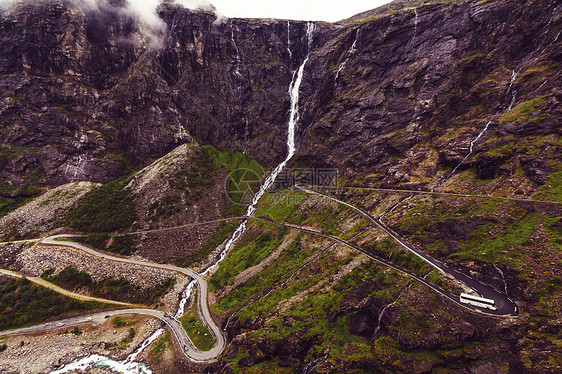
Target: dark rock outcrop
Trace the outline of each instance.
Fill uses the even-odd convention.
[[[107,181],[192,139],[223,149],[244,150],[265,165],[272,165],[284,156],[289,102],[287,91],[293,73],[308,53],[307,23],[269,20],[217,20],[213,12],[193,12],[168,3],[158,10],[165,26],[158,48],[146,38],[139,20],[120,10],[121,2],[87,12],[66,0],[54,0],[41,3],[23,3],[0,13],[0,78],[3,145],[0,150],[1,193],[5,195],[29,195],[41,191],[37,188],[78,180]],[[534,136],[560,133],[559,61],[561,54],[559,5],[556,1],[484,2],[462,0],[451,3],[397,2],[338,24],[317,23],[301,90],[301,117],[297,136],[300,147],[295,164],[301,166],[339,167],[346,178],[358,173],[383,186],[434,186],[427,179],[453,168],[475,168],[480,178],[495,178],[508,174],[505,164],[515,165],[520,159],[530,181],[543,184],[551,170],[536,161],[559,154],[556,141],[541,142],[542,149],[517,149],[509,155],[476,157],[481,150],[493,149]],[[531,117],[520,116],[520,120],[499,120],[505,112],[536,99],[540,100]],[[432,165],[417,173],[412,172],[424,161]],[[489,120],[491,127],[478,136]],[[435,150],[440,157],[433,161]]]

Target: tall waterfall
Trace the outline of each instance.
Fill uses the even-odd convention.
[[[288,125],[287,148],[287,154],[285,158],[266,179],[259,190],[254,196],[246,211],[246,216],[252,216],[256,211],[259,200],[273,184],[279,174],[296,152],[295,134],[299,116],[299,92],[303,77],[305,66],[308,61],[315,27],[314,23],[307,23],[307,33],[308,51],[307,56],[299,68],[294,74],[288,92],[290,96],[290,113]],[[160,328],[144,341],[139,348],[123,361],[119,361],[98,355],[91,355],[73,362],[58,370],[51,372],[51,374],[61,374],[76,370],[83,370],[94,367],[104,367],[123,374],[151,374],[152,372],[145,364],[134,361],[140,353],[163,333],[164,329]],[[248,220],[244,220],[237,228],[228,241],[218,260],[203,272],[203,276],[210,274],[226,256],[229,251],[246,230]],[[191,281],[182,294],[178,310],[175,315],[175,319],[181,317],[185,311],[185,306],[195,286],[195,281]],[[236,46],[237,56],[237,62],[239,59],[239,55],[233,34],[231,34],[233,44]],[[238,67],[234,74],[239,77]]]
[[[297,71],[293,74],[293,78],[289,88],[290,101],[291,101],[288,127],[287,146],[287,155],[284,160],[280,163],[266,179],[258,191],[254,196],[246,211],[246,216],[251,216],[256,212],[258,203],[261,198],[273,184],[281,171],[285,168],[287,163],[294,155],[296,151],[295,134],[296,127],[299,119],[299,92],[303,77],[305,67],[309,58],[308,53],[307,56]],[[229,251],[246,230],[247,226],[247,220],[244,220],[237,228],[231,237],[227,242],[217,261],[202,273],[203,276],[210,274],[224,259]],[[315,26],[314,23],[307,23],[307,30],[308,48],[310,49],[312,45],[312,40]]]

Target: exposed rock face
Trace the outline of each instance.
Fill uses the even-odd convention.
[[[170,4],[159,9],[167,28],[159,49],[144,40],[140,21],[118,10],[120,3],[87,12],[65,1],[52,1],[39,5],[21,5],[3,12],[0,24],[0,71],[2,132],[4,140],[0,155],[0,172],[4,180],[3,195],[24,195],[38,192],[36,187],[80,180],[105,181],[123,173],[129,165],[140,166],[193,138],[218,148],[244,150],[266,165],[284,157],[289,98],[287,92],[293,73],[308,52],[305,23],[261,20],[217,20],[213,13],[192,12]],[[505,153],[502,147],[523,142],[530,136],[559,135],[560,96],[556,91],[561,79],[558,66],[561,59],[559,5],[556,1],[480,2],[464,0],[448,4],[390,4],[395,13],[369,12],[338,25],[317,23],[312,44],[314,50],[306,67],[301,97],[302,114],[299,129],[298,165],[342,167],[344,174],[360,173],[383,185],[436,185],[426,177],[474,166],[481,179],[512,174],[519,161],[531,181],[541,185],[552,170],[536,160],[561,154],[554,139],[537,152],[530,147]],[[527,115],[501,117],[505,112],[534,99],[538,100]],[[467,159],[470,145],[489,121],[489,128],[473,144],[473,151]],[[426,160],[430,165],[423,170],[415,170]]]
[[[49,231],[56,227],[67,211],[71,207],[82,197],[96,185],[89,182],[76,182],[53,189],[38,197],[29,203],[0,218],[0,237],[4,240],[13,240],[14,238],[35,237],[40,233],[44,233]]]
[[[559,65],[561,42],[559,35],[561,29],[560,4],[556,2],[488,2],[458,1],[448,5],[431,4],[402,10],[391,16],[374,16],[372,22],[352,23],[341,30],[311,58],[305,88],[308,98],[302,118],[303,136],[299,153],[301,163],[338,166],[345,170],[372,174],[375,182],[391,185],[404,185],[445,172],[444,168],[454,168],[463,162],[458,171],[472,166],[483,180],[514,172],[503,165],[520,162],[529,178],[539,184],[543,184],[551,170],[537,160],[552,157],[545,147],[531,155],[513,146],[523,143],[528,136],[560,135],[560,107],[556,87],[560,84]],[[417,165],[434,158],[432,149],[439,153],[439,162],[430,161],[434,167],[417,174]],[[426,186],[434,187],[437,181],[433,178]],[[525,107],[530,111],[524,115],[519,111]]]
[[[0,155],[0,168],[4,181],[3,194],[24,195],[37,192],[36,187],[80,180],[107,181],[123,173],[129,165],[144,166],[150,158],[163,155],[180,144],[191,141],[193,135],[201,142],[224,148],[251,149],[250,153],[267,163],[281,157],[285,151],[285,124],[288,110],[288,88],[292,75],[291,68],[300,63],[307,48],[304,23],[292,23],[290,31],[292,58],[287,49],[287,26],[286,22],[234,20],[218,22],[214,14],[201,12],[193,13],[180,7],[170,6],[161,9],[161,16],[169,27],[161,48],[148,47],[141,42],[142,30],[135,19],[119,11],[118,6],[87,12],[65,1],[50,1],[40,5],[21,5],[3,12],[0,24],[0,48],[3,58],[0,62],[0,86],[3,92],[0,107],[4,142]]]

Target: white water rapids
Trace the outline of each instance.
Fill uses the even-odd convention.
[[[290,113],[288,125],[287,147],[288,152],[285,158],[266,179],[252,200],[246,211],[247,217],[255,214],[259,200],[274,183],[277,177],[296,152],[295,132],[299,117],[299,92],[304,73],[304,69],[309,57],[307,53],[305,60],[294,74],[289,88],[290,102]],[[163,334],[164,329],[160,328],[142,343],[140,347],[123,361],[115,360],[96,354],[85,357],[71,363],[60,369],[51,372],[50,374],[62,374],[77,370],[85,370],[89,368],[107,368],[122,374],[152,374],[151,370],[143,363],[134,361],[141,352]],[[244,220],[237,228],[228,241],[216,262],[201,273],[202,277],[208,275],[223,261],[229,251],[246,230],[248,220]],[[182,295],[178,309],[174,317],[179,319],[185,312],[185,306],[196,284],[193,279],[187,286]],[[315,24],[308,22],[307,27],[308,51],[310,53]]]

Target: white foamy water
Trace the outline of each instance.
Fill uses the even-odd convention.
[[[177,319],[182,317],[185,313],[185,308],[186,304],[189,299],[196,284],[196,280],[192,280],[187,286],[182,295],[178,308],[178,310],[174,316]]]
[[[292,52],[290,48],[290,20],[287,20],[287,49],[289,57],[289,60],[292,60]]]
[[[162,335],[165,330],[162,327],[154,332],[151,336],[144,341],[139,348],[132,353],[123,361],[114,360],[97,354],[88,356],[71,363],[60,369],[51,372],[50,374],[62,374],[70,372],[74,370],[85,370],[89,368],[108,368],[116,372],[124,374],[152,374],[152,371],[143,363],[135,362],[140,353]],[[196,284],[196,280],[191,280],[183,292],[179,305],[178,310],[174,316],[175,319],[182,317],[185,313],[185,306],[191,295]]]
[[[164,330],[165,329],[161,328],[154,332],[151,336],[144,341],[139,348],[132,353],[123,361],[118,361],[96,354],[88,356],[67,365],[60,369],[51,372],[50,374],[62,374],[70,372],[74,370],[84,370],[92,368],[107,368],[119,373],[128,374],[152,374],[152,371],[143,363],[135,362],[136,359],[141,352],[163,334]]]
[[[288,126],[287,146],[288,152],[286,157],[273,171],[266,179],[261,186],[259,191],[255,194],[246,212],[245,216],[251,216],[256,212],[258,202],[274,183],[280,172],[285,168],[287,163],[294,155],[296,151],[295,134],[296,127],[299,119],[299,92],[304,73],[304,68],[309,59],[308,55],[297,71],[293,74],[293,78],[289,87],[290,103],[290,114]],[[246,230],[247,226],[247,220],[244,220],[237,228],[231,237],[227,242],[217,261],[203,272],[201,275],[205,276],[210,274],[224,259],[229,251]],[[314,23],[308,22],[307,27],[308,48],[312,47],[312,39],[315,27]]]
[[[299,92],[304,73],[304,69],[309,57],[307,56],[303,63],[294,74],[289,90],[291,104],[288,128],[287,144],[288,152],[286,157],[273,171],[267,178],[253,198],[246,212],[246,216],[252,216],[256,211],[259,200],[274,183],[277,177],[296,152],[295,132],[299,117]],[[140,347],[123,361],[118,361],[99,355],[91,355],[78,360],[50,373],[51,374],[62,374],[77,370],[85,370],[89,368],[104,367],[123,374],[152,374],[152,372],[144,363],[134,362],[140,353],[157,339],[165,331],[161,328],[155,331],[149,338],[144,341]],[[247,220],[244,220],[237,228],[225,246],[217,261],[200,274],[204,276],[212,272],[224,259],[231,248],[247,229]],[[187,286],[182,295],[178,309],[174,317],[179,319],[185,312],[185,306],[197,282],[193,279]],[[308,47],[310,52],[315,23],[307,23],[307,29]],[[232,40],[235,45],[234,39],[232,34]]]
[[[334,79],[334,85],[337,86],[337,81],[341,73],[342,72],[351,56],[355,53],[356,49],[356,45],[358,40],[359,34],[359,29],[360,31],[359,27],[356,31],[355,35],[355,39],[351,47],[348,51],[347,56],[343,63],[339,66]]]

